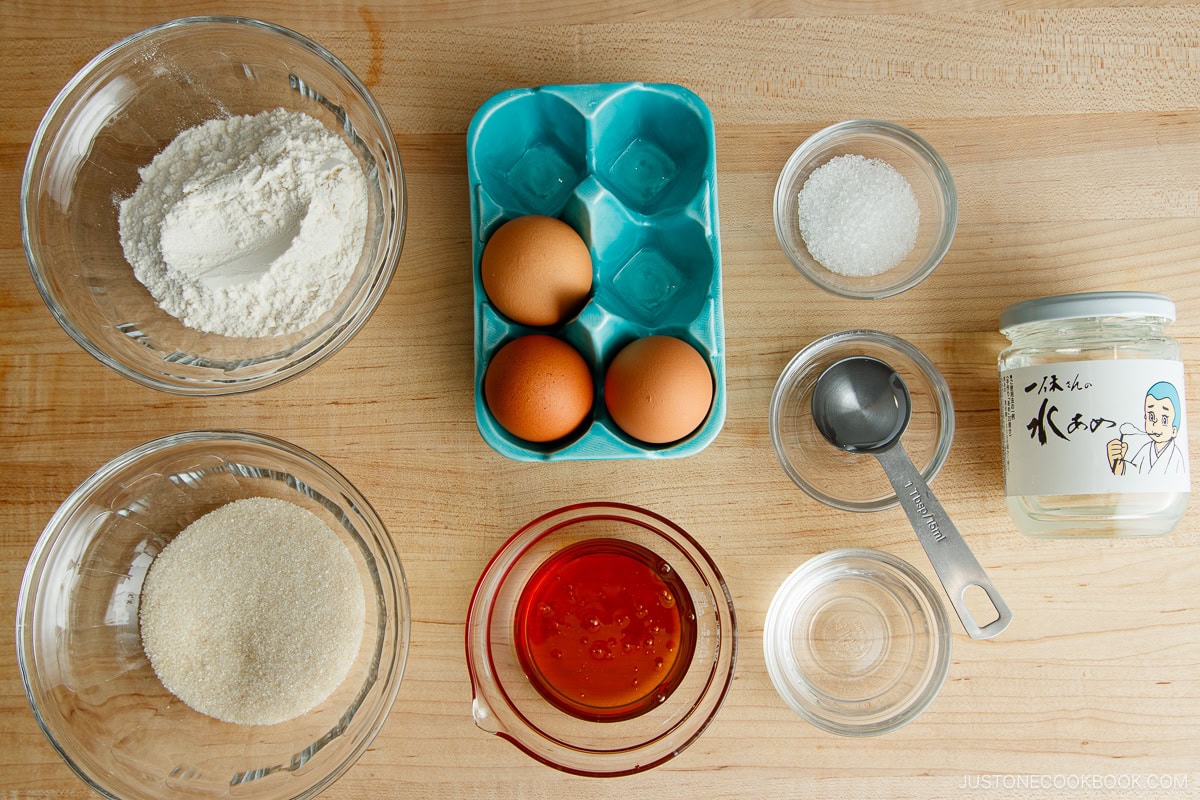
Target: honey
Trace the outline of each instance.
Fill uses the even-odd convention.
[[[647,713],[665,701],[685,677],[695,649],[696,619],[689,592],[671,566],[646,547],[616,539],[591,539],[568,546],[551,557],[536,570],[523,589],[517,605],[514,635],[519,662],[532,684],[549,703],[568,714],[589,721],[622,721]]]

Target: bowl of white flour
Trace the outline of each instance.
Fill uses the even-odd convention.
[[[188,431],[148,442],[112,459],[79,485],[52,516],[31,554],[19,595],[16,632],[20,673],[31,708],[47,739],[76,773],[101,795],[129,800],[241,797],[253,800],[311,798],[351,767],[376,738],[399,691],[409,642],[410,618],[404,572],[392,539],[367,499],[328,463],[288,442],[244,431]]]
[[[22,183],[21,220],[24,244],[34,280],[48,308],[71,337],[104,365],[143,385],[177,394],[208,395],[253,391],[296,376],[318,364],[348,342],[372,314],[388,287],[401,252],[407,210],[403,174],[394,136],[378,104],[357,77],[328,50],[298,34],[264,22],[234,17],[198,17],[172,21],[130,36],[99,54],[72,78],[47,110],[31,146]]]

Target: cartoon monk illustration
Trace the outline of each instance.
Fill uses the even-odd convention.
[[[1187,469],[1184,453],[1175,442],[1178,432],[1178,415],[1181,410],[1178,391],[1170,382],[1161,381],[1152,385],[1145,396],[1144,413],[1145,431],[1138,430],[1133,425],[1122,425],[1121,436],[1108,442],[1107,452],[1110,468],[1115,475],[1125,475],[1130,468],[1139,474],[1152,475],[1183,474]],[[1129,443],[1125,441],[1126,432],[1144,434],[1150,439],[1129,457]]]

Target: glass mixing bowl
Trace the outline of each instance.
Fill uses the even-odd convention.
[[[806,562],[784,581],[770,604],[764,624],[764,656],[772,683],[788,705],[811,723],[827,731],[848,736],[868,736],[890,732],[914,720],[935,698],[947,677],[952,649],[948,618],[930,582],[910,564],[888,553],[869,549],[844,549],[827,552]]]
[[[466,645],[467,661],[474,692],[473,713],[477,726],[506,739],[538,761],[569,773],[596,776],[615,776],[640,772],[656,766],[679,754],[704,731],[720,707],[732,680],[736,651],[736,623],[732,601],[721,574],[701,546],[680,527],[659,515],[630,505],[598,502],[566,506],[532,521],[515,534],[495,555],[478,581],[468,613]],[[545,564],[568,548],[599,541],[628,543],[651,552],[664,574],[673,572],[687,592],[694,615],[694,652],[670,692],[659,694],[655,706],[637,715],[599,721],[583,719],[549,702],[522,665],[517,649],[518,607],[527,586]]]
[[[779,175],[774,197],[774,222],[780,245],[797,270],[819,287],[838,295],[851,298],[878,299],[895,295],[915,286],[929,276],[949,250],[957,224],[957,194],[953,179],[945,162],[924,139],[904,127],[885,121],[861,119],[837,123],[813,134],[793,152]],[[916,242],[909,254],[893,268],[874,276],[847,276],[830,271],[811,255],[801,235],[799,217],[799,195],[810,175],[833,158],[842,155],[857,155],[886,162],[907,180],[916,198],[920,213]]]
[[[262,388],[306,372],[346,344],[368,319],[388,287],[400,255],[406,219],[405,185],[397,146],[383,112],[363,84],[329,51],[296,33],[268,23],[236,17],[195,17],[169,22],[135,34],[109,47],[84,66],[55,98],[34,135],[21,187],[21,230],[30,270],[46,305],[65,331],[91,355],[126,378],[159,390],[187,395],[220,395]],[[293,334],[254,338],[233,338],[193,330],[159,308],[124,257],[118,230],[119,202],[133,193],[140,183],[139,171],[182,131],[212,119],[278,108],[309,114],[343,139],[360,160],[369,188],[367,237],[356,269],[332,308],[314,323]]]
[[[875,511],[893,507],[898,501],[894,490],[874,455],[842,451],[828,442],[815,425],[811,407],[813,389],[822,372],[833,363],[852,356],[871,356],[886,362],[903,378],[911,394],[912,416],[900,442],[926,482],[932,482],[948,457],[954,434],[954,409],[948,385],[936,366],[916,346],[896,336],[873,330],[847,330],[820,338],[797,353],[783,370],[772,393],[769,414],[769,431],[779,462],[791,479],[812,497],[835,508],[851,511]]]
[[[410,621],[404,573],[392,540],[366,499],[327,463],[282,440],[241,432],[197,431],[176,434],[152,441],[117,457],[82,483],[55,512],[34,548],[23,578],[17,608],[17,658],[28,701],[45,735],[67,764],[99,794],[125,800],[171,800],[231,797],[278,800],[313,797],[347,770],[373,742],[397,694],[407,654]],[[366,617],[360,650],[341,686],[307,714],[275,726],[230,725],[192,710],[163,688],[144,654],[139,629],[139,601],[142,584],[154,557],[188,524],[214,508],[247,497],[274,497],[294,503],[316,514],[342,539],[358,568],[365,594]]]

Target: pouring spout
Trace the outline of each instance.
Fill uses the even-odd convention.
[[[499,721],[492,711],[490,707],[477,696],[472,699],[472,716],[476,726],[485,732],[497,735],[501,735],[505,732]]]

